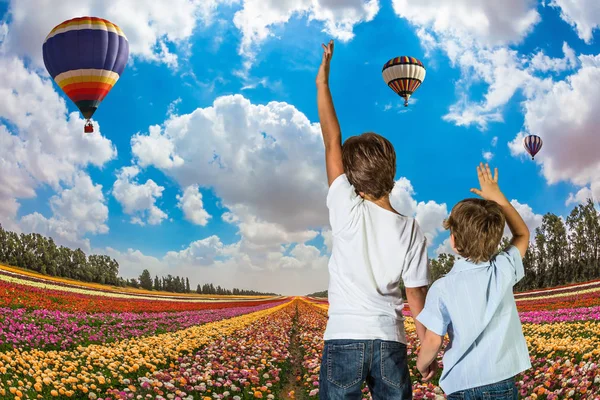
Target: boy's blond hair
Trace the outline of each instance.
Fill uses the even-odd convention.
[[[449,230],[454,237],[454,245],[459,255],[475,263],[489,261],[497,251],[503,235],[505,224],[505,217],[501,208],[496,202],[481,199],[469,198],[462,201],[455,205],[451,212],[449,218],[444,221],[444,228]]]

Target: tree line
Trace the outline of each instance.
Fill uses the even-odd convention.
[[[147,290],[165,291],[179,293],[191,293],[189,278],[169,275],[161,277],[156,276],[153,280],[150,273],[147,269],[144,269],[138,280],[130,279],[130,285],[143,288]],[[275,293],[266,293],[235,288],[231,290],[223,288],[219,286],[216,287],[212,284],[197,285],[195,292],[199,294],[222,295],[252,295],[275,296]]]
[[[515,287],[515,291],[522,291],[552,287],[561,285],[588,281],[600,278],[600,213],[590,198],[585,204],[577,205],[566,219],[549,212],[543,216],[541,225],[531,234],[529,248],[523,260],[525,276]],[[447,274],[452,268],[456,259],[454,254],[441,253],[436,259],[430,259],[430,272],[432,282]],[[498,250],[505,249],[509,244],[509,238],[504,237]],[[327,291],[310,294],[315,297],[317,293],[327,296]]]
[[[120,266],[116,260],[106,255],[87,255],[79,248],[75,250],[62,246],[57,246],[51,237],[46,237],[36,233],[17,233],[5,230],[0,223],[0,263],[31,270],[46,275],[67,278],[87,282],[105,284],[123,287],[127,286],[152,290],[180,293],[192,293],[190,286],[189,278],[169,275],[160,278],[156,275],[153,280],[147,269],[137,278],[128,279],[118,276]],[[264,293],[248,290],[234,288],[233,290],[217,287],[212,284],[205,284],[202,286],[198,285],[195,292],[201,294],[224,295],[277,295],[274,293]]]

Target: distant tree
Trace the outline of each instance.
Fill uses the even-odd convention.
[[[157,275],[156,275],[154,279],[154,290],[159,291],[161,290],[160,280],[159,279]]]
[[[144,269],[139,277],[139,283],[141,287],[147,290],[152,290],[153,284],[153,282],[150,274],[148,270]]]

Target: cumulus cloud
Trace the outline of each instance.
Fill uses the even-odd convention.
[[[522,91],[526,98],[530,98],[540,91],[547,90],[550,83],[545,74],[562,72],[575,68],[576,58],[573,50],[565,43],[563,47],[564,58],[551,58],[542,51],[532,55],[523,56],[509,47],[520,43],[533,29],[541,19],[537,10],[538,2],[531,0],[511,0],[507,2],[492,2],[481,0],[442,1],[432,0],[413,2],[406,0],[393,0],[395,13],[414,25],[418,36],[428,55],[437,49],[447,55],[452,65],[460,67],[461,77],[457,83],[458,100],[450,108],[444,119],[459,126],[476,126],[481,130],[487,130],[488,124],[503,121],[503,108],[517,91]],[[469,88],[476,83],[485,83],[488,87],[482,101],[475,101],[470,98]]]
[[[89,251],[90,247],[89,239],[82,238],[86,234],[106,234],[109,229],[106,224],[109,211],[102,190],[102,186],[92,182],[89,176],[80,172],[74,179],[74,183],[71,188],[63,189],[59,194],[52,197],[49,201],[53,216],[47,218],[37,212],[22,217],[20,224],[24,231],[36,232],[46,236],[51,236],[59,244],[75,247],[83,247],[84,251]]]
[[[489,162],[494,156],[494,154],[492,152],[488,151],[483,151],[482,154],[483,159],[484,159]]]
[[[240,242],[228,245],[223,244],[220,238],[214,235],[191,243],[182,251],[170,251],[161,257],[148,256],[138,250],[130,249],[124,252],[111,248],[94,250],[95,252],[108,254],[119,262],[121,275],[128,278],[139,276],[143,269],[148,269],[152,275],[173,275],[188,276],[192,287],[208,282],[228,288],[234,285],[241,288],[272,292],[276,291],[288,295],[302,295],[327,288],[327,267],[328,257],[324,255],[314,246],[301,243],[297,244],[289,251],[282,249],[263,253],[260,265],[256,264],[243,248]]]
[[[511,43],[519,43],[541,19],[537,9],[537,2],[533,0],[511,0],[503,2],[493,2],[482,0],[461,0],[457,1],[441,0],[427,0],[416,2],[408,0],[393,0],[393,8],[397,15],[407,20],[418,28],[426,30],[420,34],[431,33],[448,37],[453,37],[464,43],[475,41],[480,44],[486,46],[504,45]]]
[[[183,195],[177,195],[178,206],[184,213],[185,218],[189,221],[197,225],[205,226],[211,217],[208,212],[204,209],[204,205],[202,199],[202,194],[199,190],[198,185],[191,185],[185,189]]]
[[[428,245],[432,245],[436,237],[443,229],[442,225],[443,221],[448,215],[447,207],[445,203],[439,204],[431,200],[427,202],[422,201],[418,203],[414,198],[415,193],[411,182],[406,178],[401,176],[396,182],[390,197],[391,205],[400,213],[415,218],[428,240]]]
[[[52,82],[27,69],[23,61],[16,57],[0,55],[0,107],[0,163],[2,170],[0,177],[0,216],[5,226],[16,217],[19,206],[18,199],[35,197],[37,188],[41,185],[48,185],[58,191],[65,185],[73,185],[74,179],[80,171],[89,165],[100,167],[116,156],[116,149],[111,141],[102,136],[98,127],[90,134],[83,134],[83,121],[77,113],[68,114],[65,102],[54,89]]]
[[[214,13],[219,3],[232,3],[226,0],[172,0],[168,2],[145,2],[142,8],[137,0],[95,0],[83,2],[75,0],[65,0],[58,2],[50,0],[12,0],[9,5],[9,23],[3,48],[5,52],[30,59],[39,68],[43,68],[43,64],[41,48],[44,40],[52,28],[65,20],[78,16],[90,15],[103,17],[118,25],[125,33],[129,42],[131,55],[143,60],[165,63],[172,67],[177,67],[177,56],[169,50],[169,46],[183,45],[192,35],[199,21],[210,25]]]
[[[162,195],[164,187],[157,185],[152,179],[148,179],[144,184],[139,184],[135,178],[140,173],[140,169],[134,165],[130,167],[124,167],[118,172],[117,177],[112,189],[112,193],[115,198],[121,205],[125,213],[132,216],[131,222],[136,224],[143,225],[147,223],[151,225],[157,225],[167,218],[167,214],[156,206],[156,202]]]
[[[309,20],[316,20],[324,24],[323,31],[335,38],[345,42],[352,39],[354,35],[353,30],[354,26],[362,22],[371,21],[379,11],[379,0],[287,0],[266,2],[259,0],[244,0],[242,9],[235,13],[233,21],[235,25],[242,33],[242,39],[239,49],[239,53],[246,58],[245,68],[249,68],[253,62],[260,44],[273,35],[272,28],[278,25],[285,24],[294,16],[306,16]]]
[[[535,233],[536,228],[540,227],[542,224],[543,215],[536,214],[530,206],[526,204],[519,203],[517,200],[513,199],[511,203],[516,210],[521,216],[525,222],[529,229],[533,237]],[[507,226],[505,230],[505,235],[510,237],[510,231]]]
[[[584,40],[586,43],[590,44],[593,39],[593,31],[600,28],[600,2],[593,0],[551,0],[550,5],[560,9],[561,18],[575,28],[580,39]]]
[[[292,105],[280,102],[271,102],[265,105],[255,105],[241,95],[218,97],[210,107],[196,109],[192,113],[171,117],[161,126],[152,126],[147,134],[138,134],[132,140],[132,151],[139,166],[154,166],[173,178],[184,188],[197,183],[202,187],[211,187],[225,206],[243,222],[276,224],[287,232],[303,232],[311,228],[319,228],[327,224],[327,212],[324,201],[327,190],[325,171],[323,166],[324,150],[318,124],[312,123]]]
[[[565,203],[565,205],[569,206],[574,205],[583,204],[587,203],[588,200],[597,201],[598,198],[594,196],[594,191],[589,187],[583,187],[575,193],[570,193]],[[597,193],[600,193],[600,188],[594,187]]]
[[[523,104],[525,112],[524,131],[541,136],[544,142],[543,148],[534,161],[542,167],[542,174],[550,185],[563,180],[579,186],[590,185],[595,197],[600,198],[600,154],[597,150],[600,146],[600,137],[597,133],[597,127],[600,123],[600,55],[592,56],[582,55],[578,57],[581,66],[575,73],[560,81],[552,82],[548,89],[526,100]],[[521,142],[526,132],[520,132],[509,145],[512,154],[517,156],[526,154]]]

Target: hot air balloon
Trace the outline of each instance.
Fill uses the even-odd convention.
[[[527,152],[532,156],[532,160],[534,159],[535,155],[539,152],[542,147],[543,143],[542,139],[539,136],[535,135],[527,135],[523,140],[523,144]]]
[[[126,36],[118,26],[104,19],[93,17],[81,17],[68,20],[56,26],[48,35],[43,45],[43,57],[46,68],[51,76],[58,85],[79,109],[86,120],[84,132],[88,133],[93,132],[93,126],[90,120],[101,102],[116,83],[123,71],[127,63],[129,52],[129,46]]]
[[[413,93],[422,83],[426,74],[426,70],[421,61],[413,57],[401,56],[392,59],[385,63],[383,67],[382,74],[385,82],[392,90],[405,99],[404,105],[408,107],[408,100]]]

